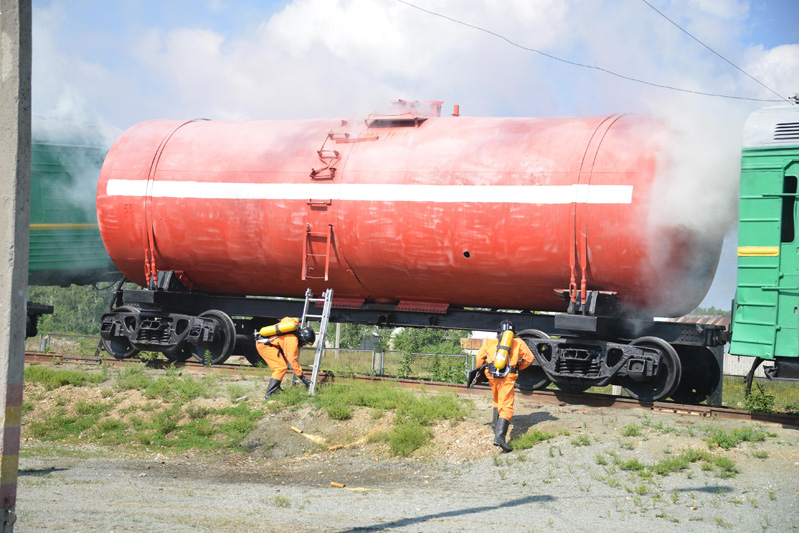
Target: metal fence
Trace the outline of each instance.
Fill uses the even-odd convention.
[[[394,377],[426,379],[465,384],[467,372],[473,368],[474,356],[465,354],[406,353],[397,351],[379,351],[356,349],[345,349],[327,348],[322,358],[321,367],[337,374],[360,375],[374,375]],[[299,362],[303,365],[312,365],[315,351],[309,348],[302,348]]]
[[[99,336],[61,334],[40,334],[26,340],[25,351],[51,352],[70,355],[94,355],[100,340]]]

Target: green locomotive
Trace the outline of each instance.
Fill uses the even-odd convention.
[[[741,168],[738,249],[737,289],[733,308],[731,354],[755,357],[749,381],[758,365],[767,360],[774,360],[774,366],[766,369],[768,377],[779,379],[799,379],[799,240],[797,206],[799,171],[799,105],[759,109],[751,114],[745,126]]]
[[[121,275],[110,260],[100,237],[95,207],[97,183],[101,166],[111,143],[120,132],[92,124],[38,117],[33,117],[31,159],[31,205],[29,251],[29,285],[67,286],[72,284],[87,285],[98,282],[119,280]],[[28,302],[27,335],[35,336],[38,319],[41,315],[52,311],[52,307]]]

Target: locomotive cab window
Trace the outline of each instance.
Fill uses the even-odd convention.
[[[782,197],[782,216],[781,243],[790,243],[794,242],[795,236],[795,210],[797,187],[797,176],[784,176],[783,194],[787,195]]]

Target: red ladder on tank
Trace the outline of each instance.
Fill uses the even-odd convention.
[[[349,133],[336,133],[331,131],[326,136],[321,148],[317,152],[319,159],[325,166],[317,169],[312,168],[310,175],[311,179],[319,180],[334,179],[336,170],[335,165],[340,159],[341,155],[339,151],[334,149],[324,149],[328,142],[332,140],[337,143],[341,141],[349,139]]]
[[[306,231],[304,239],[304,252],[302,266],[302,280],[311,279],[323,279],[328,281],[330,257],[330,250],[332,241],[333,229],[332,224],[328,224],[328,232],[312,232],[310,224],[306,224]],[[324,256],[325,268],[324,276],[309,276],[310,258],[320,258]],[[325,242],[325,253],[314,253],[313,246],[316,241],[317,246]],[[323,242],[318,242],[323,238]]]

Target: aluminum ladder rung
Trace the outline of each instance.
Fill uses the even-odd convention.
[[[312,371],[311,384],[308,391],[309,396],[313,396],[315,392],[315,388],[319,373],[322,356],[325,350],[325,339],[332,303],[333,293],[333,289],[327,289],[323,294],[323,298],[314,298],[312,291],[309,287],[306,291],[301,327],[306,327],[309,318],[320,318],[320,327],[316,341],[316,351]],[[324,302],[322,314],[318,315],[309,313],[309,303]],[[293,386],[298,377],[292,376],[291,385]]]

